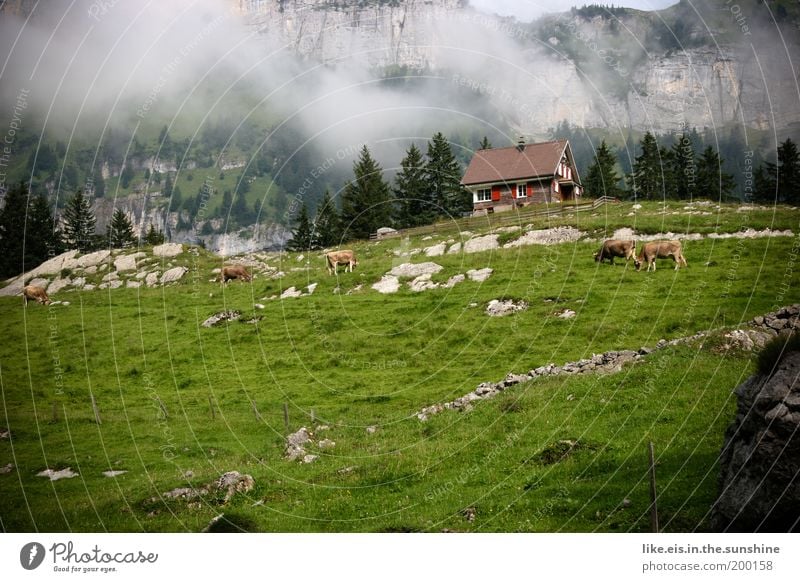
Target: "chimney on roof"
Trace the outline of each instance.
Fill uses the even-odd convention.
[[[516,145],[518,151],[521,152],[524,150],[525,146],[526,145],[524,136],[520,136],[517,143],[517,147]]]

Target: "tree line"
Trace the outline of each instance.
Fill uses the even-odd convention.
[[[46,198],[40,194],[34,196],[24,182],[8,190],[0,216],[0,277],[7,278],[28,270],[65,251],[74,249],[84,253],[104,248],[128,248],[138,244],[151,245],[160,244],[165,241],[165,236],[152,225],[139,242],[134,234],[131,221],[120,209],[116,209],[104,235],[96,234],[96,219],[87,196],[80,189],[68,201],[63,213],[63,220],[61,226],[55,217]]]
[[[689,133],[680,134],[671,147],[659,146],[654,135],[647,131],[639,144],[641,153],[633,159],[632,172],[623,177],[616,171],[618,160],[604,139],[596,151],[583,182],[586,195],[592,197],[606,196],[627,197],[643,200],[677,199],[688,200],[699,198],[723,201],[741,199],[734,195],[735,177],[723,170],[724,161],[713,147],[708,145],[699,153],[695,150],[697,141]],[[777,162],[763,161],[754,171],[745,190],[746,198],[753,201],[791,204],[800,202],[800,155],[793,141],[788,137],[777,149]]]
[[[428,143],[425,155],[415,143],[408,148],[391,185],[384,178],[382,168],[372,156],[367,146],[363,146],[353,166],[353,178],[344,186],[339,210],[327,190],[318,206],[315,218],[311,219],[305,202],[301,205],[288,248],[292,250],[305,250],[328,247],[351,239],[366,239],[380,227],[407,228],[431,223],[442,217],[458,217],[472,209],[472,200],[468,191],[461,185],[462,169],[448,141],[441,132],[437,132]],[[481,147],[492,147],[485,137]]]

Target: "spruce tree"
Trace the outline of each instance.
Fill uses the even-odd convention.
[[[93,190],[95,197],[100,198],[104,197],[106,192],[105,183],[102,173],[101,169],[97,168],[94,173],[92,183],[93,181]]]
[[[727,198],[731,197],[735,183],[733,176],[723,171],[722,167],[723,161],[719,156],[712,146],[707,146],[697,162],[697,192],[699,196],[706,197],[712,200],[723,201]]]
[[[63,243],[61,239],[61,233],[53,216],[49,203],[43,195],[37,195],[30,205],[27,230],[26,251],[26,269],[44,261],[63,252]]]
[[[640,143],[642,153],[635,158],[632,171],[629,177],[632,192],[637,199],[654,200],[661,197],[661,181],[662,169],[658,145],[654,136],[648,130]]]
[[[313,234],[305,201],[302,205],[297,221],[296,227],[292,232],[292,239],[286,244],[289,251],[307,251],[312,249],[313,245]]]
[[[491,149],[492,149],[492,145],[491,144],[486,136],[484,136],[480,143],[479,148],[480,150]]]
[[[432,138],[428,145],[426,171],[426,177],[430,190],[430,195],[437,215],[453,215],[458,216],[463,212],[471,210],[472,206],[472,201],[467,190],[461,184],[461,167],[453,154],[448,142],[441,132],[437,132]]]
[[[22,273],[24,263],[24,245],[28,199],[26,185],[22,183],[9,189],[6,194],[4,207],[0,211],[0,255],[0,277],[5,278]]]
[[[144,240],[145,244],[148,245],[154,246],[162,244],[165,242],[165,238],[164,234],[156,229],[153,223],[150,223],[149,227]]]
[[[111,248],[126,248],[135,245],[135,239],[131,222],[126,215],[121,209],[116,209],[112,217],[112,222],[108,225],[107,232],[108,243]]]
[[[395,224],[400,228],[407,228],[432,222],[435,215],[434,209],[426,198],[429,189],[426,179],[426,170],[421,151],[413,143],[406,152],[406,156],[401,163],[401,170],[397,173],[393,190],[395,198],[394,211]]]
[[[74,196],[69,200],[64,211],[64,240],[68,248],[77,249],[84,252],[94,249],[94,240],[96,219],[91,209],[90,203],[81,190],[78,190]]]
[[[697,167],[693,142],[690,136],[683,133],[673,145],[671,149],[672,153],[670,163],[675,186],[675,194],[678,199],[687,200],[693,199],[696,195],[697,177]]]
[[[777,189],[778,201],[793,204],[800,202],[800,154],[795,143],[788,137],[778,148]]]
[[[620,178],[615,169],[616,162],[616,158],[609,148],[604,139],[596,152],[594,161],[587,171],[586,177],[583,181],[585,195],[589,197],[599,197],[603,196],[618,197],[623,193],[618,184]]]
[[[314,223],[314,241],[315,245],[321,248],[326,248],[334,246],[339,242],[340,236],[339,216],[335,204],[332,199],[328,190],[326,190],[324,195],[317,207]]]
[[[753,197],[754,201],[769,202],[776,202],[776,192],[777,188],[776,173],[777,169],[775,165],[768,162],[763,162],[757,169],[754,174]]]
[[[342,194],[341,215],[342,234],[346,240],[355,239],[368,239],[371,234],[381,227],[387,226],[390,221],[390,198],[389,187],[383,179],[381,166],[371,157],[368,147],[364,145],[353,167],[354,179],[347,184]]]

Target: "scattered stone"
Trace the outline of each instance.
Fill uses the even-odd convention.
[[[142,283],[141,281],[134,281],[130,280],[126,282],[126,287],[129,288],[137,288],[141,287]]]
[[[301,462],[305,464],[309,464],[313,462],[318,459],[318,455],[310,454],[305,454],[302,459]]]
[[[400,287],[400,282],[397,276],[390,275],[384,275],[379,282],[372,285],[372,288],[382,294],[387,294],[396,293]]]
[[[63,268],[79,268],[96,267],[101,270],[106,267],[102,264],[111,254],[109,250],[100,250],[81,256],[74,260],[74,264],[63,264]]]
[[[120,272],[132,270],[136,270],[136,263],[137,259],[146,256],[144,252],[139,252],[129,255],[121,255],[114,260],[114,266],[116,271]]]
[[[355,287],[349,290],[346,294],[347,295],[349,295],[360,292],[362,290],[363,286],[364,285],[360,284]]]
[[[55,481],[66,478],[72,478],[78,476],[78,473],[73,472],[70,467],[61,470],[55,471],[51,469],[47,469],[37,473],[37,476],[44,477],[48,477],[51,481]]]
[[[581,231],[572,227],[555,227],[555,228],[540,230],[531,230],[515,240],[504,245],[503,248],[511,248],[529,245],[551,245],[577,241],[585,234]]]
[[[443,268],[442,266],[432,262],[426,262],[417,264],[405,263],[395,267],[386,274],[399,278],[415,278],[425,274],[431,275],[440,272]]]
[[[105,477],[109,478],[113,478],[126,473],[129,471],[123,470],[109,470],[102,473]]]
[[[175,282],[181,279],[188,270],[186,267],[181,266],[175,267],[168,270],[161,276],[161,283],[164,284]]]
[[[8,429],[0,429],[0,439],[10,439],[10,430]]]
[[[135,279],[139,280],[144,279],[147,275],[148,273],[145,271],[141,271],[135,275]]]
[[[376,232],[378,239],[398,233],[396,232],[398,231],[394,229],[389,227],[379,227]]]
[[[297,431],[287,436],[284,457],[289,460],[293,460],[302,459],[306,454],[304,447],[307,443],[311,442],[311,433],[306,427],[302,427]]]
[[[264,305],[260,303],[255,303],[254,306],[256,309],[260,309],[261,310],[265,309],[265,305]]]
[[[476,302],[470,302],[468,306],[469,308],[473,308],[478,307],[478,303]]]
[[[90,291],[95,289],[96,287],[95,285],[91,284],[86,284],[83,288],[84,291]]]
[[[2,467],[0,467],[0,474],[7,474],[11,473],[14,468],[14,466],[12,463],[8,463],[8,464]]]
[[[68,277],[63,279],[57,278],[51,282],[47,288],[48,294],[54,294],[58,292],[64,288],[68,286],[73,285],[73,281]]]
[[[313,283],[307,286],[307,294],[309,295],[313,294],[318,285],[318,283]]]
[[[457,242],[453,244],[452,244],[447,251],[447,254],[456,254],[460,252],[461,252],[462,245],[461,242]]]
[[[49,282],[47,279],[39,278],[35,278],[26,283],[29,285],[37,286],[47,290],[47,289]]]
[[[559,312],[557,312],[557,317],[563,319],[570,319],[575,317],[576,316],[576,312],[572,310],[568,309],[564,309]]]
[[[445,254],[446,245],[447,244],[443,242],[436,245],[425,248],[424,251],[425,255],[429,257],[441,256],[441,255]]]
[[[159,272],[155,271],[146,275],[145,280],[147,287],[151,287],[155,286],[158,282],[159,276]]]
[[[293,286],[283,291],[284,292],[280,295],[280,299],[293,298],[302,296],[302,291],[298,290]]]
[[[163,497],[170,499],[179,499],[187,501],[192,500],[214,493],[226,493],[221,503],[226,504],[236,493],[245,493],[251,491],[256,484],[252,476],[240,473],[236,471],[231,471],[225,473],[217,479],[199,488],[187,487],[179,487],[163,494]],[[150,501],[157,501],[157,499],[153,499]]]
[[[173,257],[179,255],[183,252],[183,246],[178,243],[165,243],[161,245],[154,246],[152,250],[154,256],[159,257]]]
[[[495,249],[499,247],[498,238],[499,235],[495,234],[492,234],[470,239],[465,242],[463,249],[465,253],[473,253],[486,251]]]
[[[335,447],[335,442],[329,439],[324,439],[318,443],[319,448],[322,449],[332,448]]]
[[[466,279],[464,274],[458,274],[449,278],[447,282],[442,287],[448,288],[452,288],[457,284],[462,282]]]
[[[492,317],[500,317],[526,310],[528,306],[527,302],[521,300],[516,302],[510,299],[501,301],[501,300],[494,299],[489,302],[486,309],[486,314]]]
[[[297,256],[296,259],[297,262],[300,262],[305,258],[303,254],[301,254]]]
[[[356,468],[356,466],[348,466],[342,468],[337,471],[337,473],[343,475],[352,473]]]
[[[757,533],[762,532],[786,533],[797,527],[800,511],[797,501],[800,497],[800,484],[796,477],[800,472],[800,385],[797,380],[800,375],[800,352],[789,352],[784,356],[771,376],[756,374],[740,385],[735,391],[738,401],[737,416],[726,432],[725,439],[720,456],[719,495],[712,508],[711,523],[716,531]]]
[[[238,320],[242,314],[238,311],[232,310],[227,311],[223,311],[213,315],[206,319],[201,325],[204,327],[212,327],[220,324],[226,321],[231,321]]]
[[[476,515],[476,509],[473,507],[466,507],[461,513],[465,520],[471,523],[474,522]]]
[[[431,275],[427,273],[417,277],[412,281],[408,284],[411,290],[415,292],[420,292],[425,290],[434,289],[440,286],[438,283],[431,281]]]
[[[467,271],[466,276],[471,280],[477,282],[482,282],[488,279],[493,273],[493,269],[488,267],[481,269],[475,270],[475,269]]]
[[[378,428],[376,425],[373,425],[366,427],[366,433],[369,434],[374,434],[377,432]]]
[[[98,272],[101,272],[105,270],[109,266],[106,264],[102,264],[98,266]]]

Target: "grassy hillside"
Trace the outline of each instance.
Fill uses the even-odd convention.
[[[249,284],[234,282],[224,289],[209,281],[221,258],[184,253],[168,262],[190,268],[179,284],[170,287],[58,293],[69,305],[21,307],[21,298],[0,298],[0,381],[3,409],[0,426],[11,430],[11,439],[0,439],[0,466],[16,465],[9,474],[0,474],[0,521],[3,531],[199,531],[218,513],[249,531],[648,531],[646,442],[654,441],[658,458],[661,520],[667,531],[706,530],[707,512],[716,492],[716,458],[736,404],[731,390],[754,370],[754,353],[724,350],[718,331],[705,341],[662,349],[615,374],[539,379],[517,387],[464,413],[446,411],[423,423],[414,415],[422,407],[459,397],[484,382],[553,362],[561,364],[612,349],[634,348],[743,322],[798,298],[779,293],[799,287],[800,275],[786,265],[796,253],[800,213],[786,208],[738,212],[735,206],[693,215],[681,206],[646,205],[634,217],[629,203],[559,220],[602,239],[620,225],[675,232],[737,232],[745,226],[793,229],[794,237],[692,240],[683,245],[690,267],[676,272],[664,261],[655,273],[634,272],[632,265],[597,265],[590,256],[599,243],[591,241],[412,259],[395,255],[459,237],[455,234],[354,244],[360,262],[355,272],[328,277],[320,253],[266,257],[266,262],[286,274],[280,279],[257,277]],[[492,267],[494,274],[484,283],[466,281],[448,289],[380,295],[369,287],[395,265],[431,259],[445,268],[432,279],[440,282],[469,269]],[[256,488],[222,506],[215,497],[192,503],[160,497],[176,487],[204,485],[232,469],[255,477]],[[284,459],[284,403],[288,404],[290,431],[305,426],[337,444],[330,448],[308,447],[319,458],[310,465]],[[524,298],[530,309],[506,318],[488,318],[483,309],[492,298]],[[233,322],[212,329],[199,326],[209,315],[224,309],[241,310],[243,318],[260,317],[256,324]],[[52,482],[35,474],[46,468],[71,468],[81,476]],[[291,286],[302,288],[318,282],[314,295],[281,300],[269,299]],[[95,396],[103,424],[95,424],[90,395]],[[554,316],[565,307],[578,313],[569,321]],[[110,480],[101,473],[110,469],[129,471]],[[562,441],[578,441],[567,456]],[[556,225],[541,218],[534,228]]]

